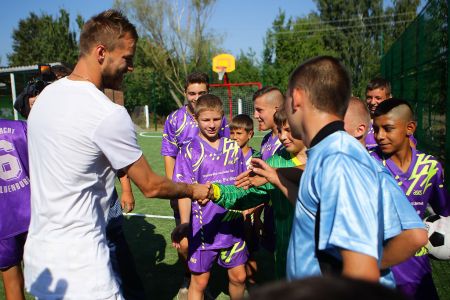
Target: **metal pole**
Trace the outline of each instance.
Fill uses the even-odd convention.
[[[12,94],[12,102],[13,106],[14,120],[18,120],[18,113],[16,109],[14,109],[14,104],[16,100],[16,93],[15,78],[14,73],[10,73],[11,88]]]
[[[238,100],[238,114],[242,114],[243,113],[242,104],[242,100],[240,97]]]
[[[447,45],[447,88],[445,116],[446,123],[445,140],[445,170],[450,170],[450,39],[446,39],[448,40]],[[450,23],[450,0],[447,0],[447,36],[450,37],[450,27],[448,26]],[[449,182],[447,179],[446,184],[447,188],[449,188]]]
[[[146,125],[147,130],[149,127],[149,110],[148,105],[145,105],[144,108],[145,117]]]

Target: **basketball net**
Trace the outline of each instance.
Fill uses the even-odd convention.
[[[217,72],[218,74],[218,76],[219,80],[223,80],[224,75],[226,72],[226,67],[220,67]]]

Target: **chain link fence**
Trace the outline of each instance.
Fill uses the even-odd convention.
[[[418,126],[415,134],[418,140],[418,148],[423,151],[434,155],[443,163],[446,170],[450,170],[450,108],[449,43],[449,24],[448,20],[450,7],[448,0],[430,0],[418,16],[382,58],[381,67],[382,76],[390,81],[392,86],[392,94],[396,97],[403,98],[409,101],[415,110]],[[433,268],[433,277],[441,299],[450,299],[450,261],[441,261],[433,260],[432,264]],[[447,188],[450,183],[447,179]]]

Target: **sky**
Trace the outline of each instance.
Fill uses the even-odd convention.
[[[256,52],[257,58],[261,58],[263,47],[263,39],[267,31],[271,26],[280,9],[285,11],[288,16],[304,16],[316,9],[313,0],[217,0],[209,24],[209,31],[219,34],[223,37],[222,47],[234,55],[238,55],[241,50],[246,51],[251,48]],[[112,7],[114,0],[8,0],[1,4],[3,12],[0,21],[0,66],[8,66],[6,54],[12,52],[12,36],[13,30],[18,28],[19,21],[28,17],[32,11],[38,15],[45,13],[57,17],[61,8],[69,12],[73,29],[77,28],[75,19],[78,14],[82,15],[85,20],[102,11]]]

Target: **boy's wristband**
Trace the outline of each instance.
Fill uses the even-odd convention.
[[[214,197],[213,201],[216,201],[220,199],[221,194],[220,187],[216,184],[211,184],[212,190],[213,188],[213,193]]]

